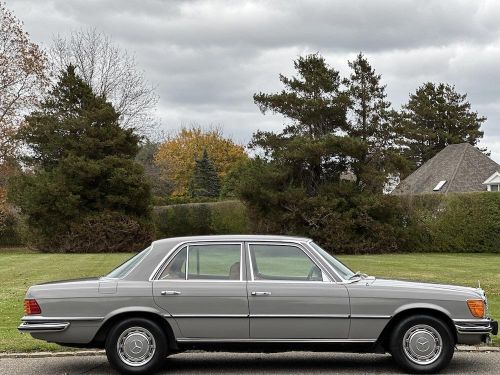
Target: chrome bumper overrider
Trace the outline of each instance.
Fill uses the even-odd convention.
[[[17,328],[21,332],[58,332],[66,330],[70,324],[69,322],[24,322]]]
[[[498,335],[498,322],[491,319],[458,319],[453,321],[458,333],[461,334],[489,334]]]

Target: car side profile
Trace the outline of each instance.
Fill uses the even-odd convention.
[[[105,348],[109,362],[118,371],[125,374],[148,374],[158,370],[169,354],[192,349],[266,352],[291,350],[346,351],[391,353],[398,365],[410,373],[434,373],[444,368],[452,360],[455,344],[476,344],[490,341],[490,334],[498,334],[498,323],[487,316],[487,297],[482,290],[473,288],[382,279],[354,272],[309,239],[299,237],[242,235],[171,238],[157,241],[105,276],[96,278],[53,282],[30,287],[24,301],[26,313],[19,328],[20,332],[28,332],[35,338],[67,346]]]

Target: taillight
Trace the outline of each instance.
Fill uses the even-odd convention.
[[[482,299],[479,299],[475,300],[467,300],[467,304],[472,315],[477,318],[483,318],[485,314],[485,304],[483,300]]]
[[[24,302],[24,310],[26,315],[30,315],[41,314],[41,309],[36,300],[34,299],[25,299]]]

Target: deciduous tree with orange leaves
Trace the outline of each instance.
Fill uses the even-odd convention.
[[[175,184],[174,195],[186,195],[190,179],[194,171],[196,160],[201,158],[205,149],[208,156],[213,163],[220,178],[223,179],[227,173],[237,162],[248,158],[243,146],[237,144],[232,140],[223,136],[221,127],[211,128],[206,130],[199,126],[182,127],[176,134],[168,137],[160,146],[155,158],[156,163],[161,167],[163,171]]]

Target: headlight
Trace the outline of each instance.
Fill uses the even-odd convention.
[[[467,300],[467,304],[472,315],[477,318],[483,318],[485,315],[485,301],[481,299],[474,299],[472,300]]]

